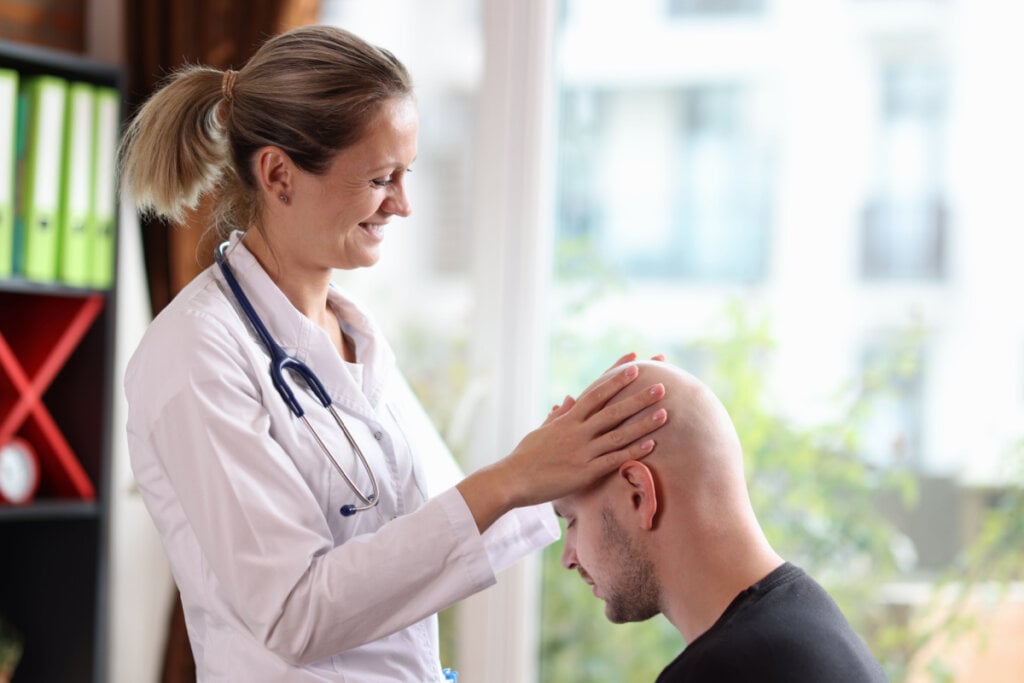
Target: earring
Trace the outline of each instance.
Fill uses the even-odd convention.
[[[287,195],[283,194],[282,194],[278,196],[280,197],[279,198],[282,203],[287,204],[289,203],[289,199]]]

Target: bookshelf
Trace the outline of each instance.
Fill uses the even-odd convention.
[[[107,561],[112,398],[114,389],[115,290],[113,282],[72,286],[60,280],[34,281],[17,272],[0,278],[0,441],[17,437],[30,445],[39,463],[39,484],[31,501],[15,504],[0,501],[0,615],[22,635],[24,650],[14,676],[16,683],[106,681],[108,565]],[[44,74],[117,91],[117,126],[122,117],[123,76],[121,70],[74,55],[0,40],[0,68],[16,71],[20,79]],[[116,255],[116,211],[108,253]],[[113,178],[100,189],[108,192],[115,207]],[[55,179],[63,175],[63,167],[53,170]],[[116,269],[111,261],[110,279]]]

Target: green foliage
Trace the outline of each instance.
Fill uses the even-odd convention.
[[[902,646],[904,652],[915,654],[928,645],[931,652],[938,652],[922,664],[933,683],[943,683],[956,680],[956,670],[940,655],[966,637],[973,636],[981,641],[981,648],[994,635],[986,624],[978,619],[977,607],[979,595],[986,595],[988,609],[1003,599],[1011,583],[1024,581],[1024,444],[1023,440],[1009,449],[1005,458],[1007,469],[1005,486],[987,491],[988,503],[982,511],[973,539],[953,564],[936,579],[930,598],[919,612],[932,618],[920,619],[905,630],[891,627],[883,630],[884,636]]]
[[[23,639],[20,633],[0,615],[0,679],[13,674],[21,658],[23,651]]]
[[[775,345],[767,322],[734,303],[727,309],[725,331],[715,337],[652,348],[701,377],[715,390],[731,414],[742,442],[752,501],[769,540],[784,557],[803,567],[823,584],[882,663],[893,683],[906,680],[911,663],[934,683],[954,681],[956,672],[940,653],[921,663],[913,660],[927,644],[951,644],[980,628],[965,606],[973,588],[982,582],[1024,581],[1024,441],[1013,451],[1007,487],[991,491],[989,506],[982,513],[975,540],[946,574],[937,578],[926,612],[940,610],[943,618],[923,623],[915,612],[886,607],[883,591],[888,583],[905,577],[901,559],[909,542],[884,516],[877,502],[885,494],[909,509],[917,503],[917,485],[907,463],[879,469],[864,459],[863,431],[878,398],[898,391],[914,381],[927,331],[909,326],[853,383],[835,396],[835,419],[826,424],[798,425],[772,407],[767,373]],[[603,604],[578,577],[560,566],[561,542],[542,553],[541,681],[556,683],[580,681],[650,682],[685,645],[677,631],[662,616],[640,624],[613,625],[604,617]],[[551,403],[560,402],[563,391],[577,391],[601,374],[622,351],[650,348],[652,341],[633,325],[597,325],[593,313],[601,302],[626,290],[622,281],[609,271],[593,278],[594,259],[584,244],[564,243],[559,260],[562,282],[552,314],[557,323],[551,342]],[[443,434],[452,421],[467,385],[464,329],[440,341],[434,332],[415,328],[402,335],[400,352],[407,375]],[[456,662],[454,610],[441,613],[442,662]]]
[[[729,323],[722,335],[655,351],[665,352],[670,360],[689,359],[692,363],[682,363],[713,387],[731,414],[744,447],[746,470],[752,501],[768,538],[783,556],[804,568],[824,585],[881,662],[893,683],[907,679],[911,665],[936,683],[955,680],[955,671],[940,653],[921,663],[914,660],[927,644],[952,644],[982,627],[967,609],[968,598],[980,583],[995,581],[1001,586],[1024,579],[1024,486],[1024,442],[1015,450],[1006,487],[992,492],[975,539],[954,566],[935,582],[923,613],[944,615],[939,620],[921,620],[920,613],[887,605],[883,592],[888,584],[906,577],[905,555],[910,543],[882,512],[878,501],[885,495],[911,510],[918,500],[916,477],[897,451],[872,460],[898,463],[884,468],[870,465],[862,435],[877,401],[914,383],[927,331],[909,325],[890,344],[836,400],[835,420],[826,424],[798,425],[771,408],[766,374],[774,347],[767,320],[757,320],[736,303],[725,311]],[[603,603],[593,597],[586,585],[560,567],[561,543],[544,553],[541,680],[562,683],[577,681],[650,681],[684,646],[677,632],[661,617],[642,624],[612,625],[603,617]],[[608,352],[650,346],[627,331],[612,330],[602,334],[579,324],[586,316],[586,305],[572,306],[553,344],[556,353],[552,366],[564,372],[557,379],[569,386],[584,386],[608,365]],[[594,296],[595,290],[579,290],[584,297]]]
[[[900,534],[879,512],[875,501],[880,492],[895,488],[903,498],[913,498],[913,481],[903,473],[874,471],[858,457],[856,431],[851,416],[846,414],[837,425],[808,428],[798,427],[772,411],[768,404],[765,371],[773,346],[767,323],[752,321],[737,304],[728,309],[729,330],[722,338],[708,339],[676,349],[664,349],[670,358],[701,358],[701,370],[696,371],[718,394],[732,416],[743,444],[752,500],[769,539],[782,554],[822,581],[860,633],[871,633],[878,619],[879,589],[897,571],[893,551]],[[652,623],[619,626],[609,624],[601,612],[602,606],[580,581],[559,566],[559,548],[545,553],[542,631],[543,681],[637,680],[650,681],[684,646],[678,633],[662,617]],[[623,333],[580,339],[570,322],[555,343],[561,354],[554,366],[570,365],[585,372],[570,383],[582,387],[601,371],[579,360],[602,357],[607,349],[639,348],[636,344],[623,344]],[[849,413],[864,412],[855,401]]]

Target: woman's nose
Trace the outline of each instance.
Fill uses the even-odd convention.
[[[391,186],[393,190],[385,200],[382,206],[382,208],[386,213],[403,217],[408,217],[411,213],[411,204],[403,185],[397,183]]]

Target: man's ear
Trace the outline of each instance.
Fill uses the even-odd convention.
[[[618,474],[627,484],[630,497],[630,508],[637,518],[642,529],[647,530],[653,529],[658,506],[656,489],[653,474],[649,467],[639,461],[631,460],[624,463],[619,467]]]
[[[257,150],[253,161],[256,180],[259,187],[263,192],[274,198],[291,197],[293,187],[294,163],[285,151],[275,146],[266,146]]]

